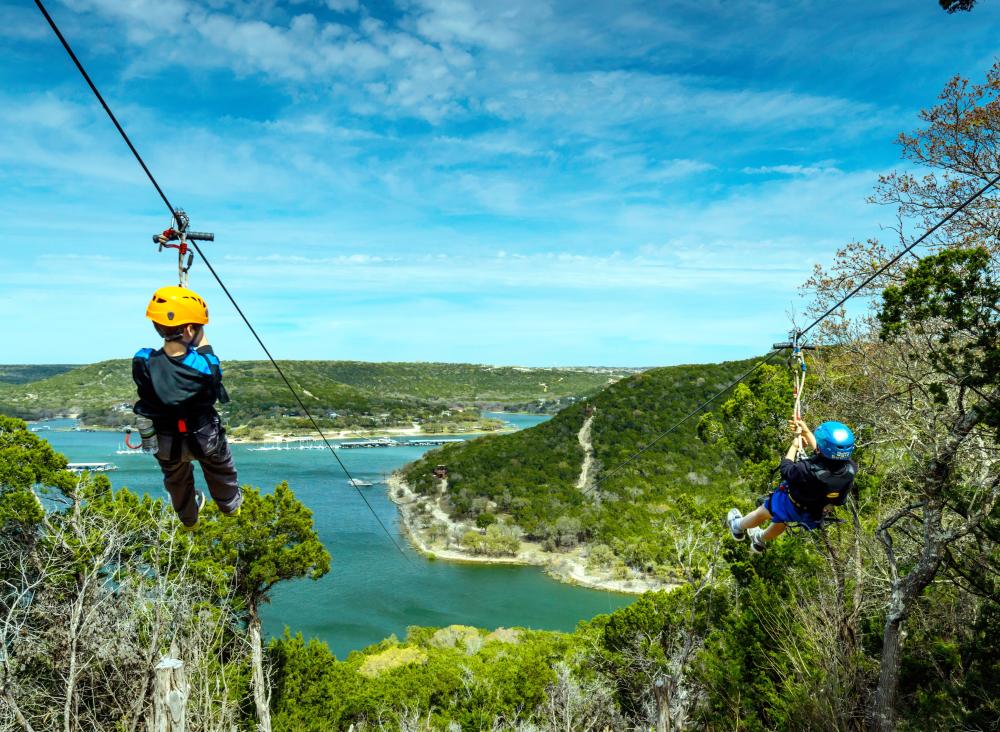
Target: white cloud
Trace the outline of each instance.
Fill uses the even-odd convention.
[[[1,5],[0,10],[0,38],[5,38],[13,40],[38,40],[48,38],[50,31],[38,12],[32,7],[16,5]]]
[[[515,46],[521,39],[512,22],[535,8],[544,8],[544,3],[533,4],[512,2],[499,7],[490,7],[489,3],[475,3],[470,0],[421,0],[417,5],[422,9],[415,23],[416,31],[423,37],[435,43],[453,43],[469,46],[482,46],[505,49]],[[533,11],[535,18],[540,14]]]
[[[333,11],[342,13],[351,12],[357,12],[359,9],[359,0],[324,0],[326,6]]]
[[[869,63],[852,67],[866,80],[812,75],[849,61],[869,32],[860,19],[843,41],[810,20],[829,9],[763,0],[746,5],[678,0],[668,12],[647,3],[552,0],[399,0],[367,9],[355,0],[128,0],[64,0],[59,18],[174,202],[189,208],[197,226],[219,234],[208,253],[258,316],[276,312],[306,340],[328,332],[333,310],[359,347],[395,354],[393,338],[410,349],[399,357],[418,357],[435,338],[432,325],[409,326],[409,317],[444,320],[448,352],[464,360],[462,339],[488,350],[491,327],[505,348],[547,353],[621,353],[621,344],[643,343],[650,354],[665,344],[709,340],[751,343],[777,319],[813,262],[827,259],[840,242],[876,234],[883,211],[862,204],[879,169],[895,164],[890,133],[902,128],[899,109],[915,109],[914,94],[873,92]],[[165,226],[161,204],[77,79],[22,13],[4,8],[14,51],[0,102],[0,207],[15,214],[5,219],[6,246],[33,252],[84,252],[83,259],[0,263],[7,316],[41,331],[63,327],[43,308],[49,288],[102,275],[134,299],[173,271],[173,262],[148,244],[150,233]],[[892,39],[900,67],[924,70],[899,81],[936,89],[942,71]],[[956,53],[970,43],[977,59],[990,44],[943,29],[940,47]],[[103,292],[82,310],[114,312],[128,297]],[[680,314],[694,299],[716,308],[694,326]],[[184,114],[162,89],[176,79],[185,80]],[[120,250],[123,261],[88,261],[86,252]],[[582,323],[593,323],[595,347],[581,350]],[[203,266],[195,264],[195,281],[217,299]],[[66,79],[56,92],[20,91],[50,85],[52,77]],[[865,14],[865,3],[849,0],[844,13]],[[834,41],[838,57],[811,52]],[[616,359],[567,357],[560,362]]]
[[[865,130],[880,125],[872,107],[839,97],[803,93],[789,89],[747,89],[743,83],[730,89],[709,77],[699,78],[673,72],[556,70],[544,56],[585,31],[577,27],[567,39],[567,25],[546,2],[471,2],[467,0],[420,1],[407,4],[395,25],[362,13],[360,23],[349,25],[324,21],[309,13],[275,16],[241,13],[239,4],[226,11],[212,11],[194,0],[70,0],[72,7],[124,25],[131,47],[135,73],[149,73],[166,65],[229,68],[239,75],[262,74],[274,83],[302,89],[336,85],[336,92],[357,113],[391,118],[413,116],[435,123],[484,113],[510,121],[523,120],[534,125],[558,125],[560,129],[584,136],[621,135],[620,125],[672,123],[796,130],[812,128]],[[634,10],[622,17],[607,10],[600,22],[624,24],[627,32],[644,13]],[[186,50],[192,31],[198,35],[197,54]],[[357,1],[333,0],[334,4],[355,5]],[[551,46],[550,35],[561,39]]]
[[[836,166],[821,164],[807,166],[797,165],[775,165],[751,167],[744,167],[742,170],[743,173],[754,175],[769,175],[810,176],[842,173]]]

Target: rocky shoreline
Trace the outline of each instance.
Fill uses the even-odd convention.
[[[629,594],[640,594],[653,590],[669,590],[677,586],[651,577],[636,574],[628,578],[613,577],[610,572],[588,569],[588,547],[580,547],[570,551],[558,552],[547,551],[535,542],[522,541],[516,554],[512,556],[485,556],[470,553],[461,547],[458,538],[475,526],[468,522],[455,521],[441,508],[439,499],[416,494],[399,474],[393,474],[387,481],[388,494],[399,510],[405,535],[413,547],[429,558],[474,564],[511,565],[526,565],[542,567],[549,576],[559,581],[600,590]]]

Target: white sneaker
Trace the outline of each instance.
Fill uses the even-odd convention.
[[[764,531],[758,527],[750,528],[747,533],[750,538],[750,547],[751,551],[758,554],[762,554],[766,549],[766,543],[763,537]]]
[[[190,525],[182,524],[182,528],[186,531],[192,531],[198,526],[199,520],[200,512],[204,505],[205,501],[205,495],[200,491],[196,491],[194,499],[197,510],[196,521]]]
[[[738,508],[732,508],[727,515],[726,523],[734,539],[741,542],[746,536],[746,531],[740,527],[739,523],[742,519],[742,515]]]

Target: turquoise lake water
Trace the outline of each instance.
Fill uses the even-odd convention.
[[[412,550],[399,532],[398,512],[387,496],[382,476],[421,456],[429,447],[342,450],[338,453],[354,477],[377,483],[362,490],[407,556],[403,557],[387,538],[327,451],[252,451],[248,445],[232,445],[241,481],[269,490],[284,479],[314,514],[315,528],[334,560],[329,574],[317,582],[302,580],[279,586],[262,614],[266,634],[281,635],[285,628],[326,641],[339,658],[393,634],[403,638],[409,625],[441,626],[458,623],[488,628],[511,626],[570,631],[581,621],[630,603],[631,597],[557,583],[535,567],[477,566],[427,560]],[[121,433],[59,431],[74,424],[66,419],[44,423],[53,429],[37,432],[72,462],[113,462],[120,470],[108,474],[114,485],[165,496],[155,459],[140,453],[114,454],[122,445]],[[546,419],[531,415],[490,414],[525,429]],[[196,481],[203,486],[202,476],[196,468]]]

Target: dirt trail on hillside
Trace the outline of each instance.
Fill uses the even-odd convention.
[[[584,452],[584,458],[579,478],[576,486],[577,490],[582,491],[587,489],[592,478],[593,465],[594,461],[594,454],[591,436],[592,424],[595,416],[592,413],[584,422],[578,434],[578,441]]]

